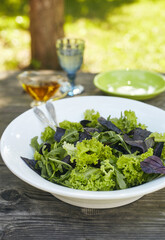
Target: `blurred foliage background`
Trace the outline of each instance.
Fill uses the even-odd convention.
[[[165,72],[165,11],[165,0],[65,0],[65,19],[64,30],[66,36],[83,38],[86,42],[86,46],[83,66],[82,70],[96,73],[107,70],[128,68],[133,69],[137,68],[163,72]],[[0,70],[17,69],[21,69],[27,66],[30,62],[30,46],[29,19],[28,15],[29,9],[29,5],[28,0],[1,0],[0,7]]]

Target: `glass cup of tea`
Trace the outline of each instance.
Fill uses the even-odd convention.
[[[80,94],[84,91],[84,87],[81,85],[75,85],[76,74],[77,72],[80,68],[83,62],[83,56],[85,45],[85,44],[84,40],[80,39],[70,38],[61,38],[63,39],[59,39],[56,41],[56,45],[57,53],[60,65],[64,71],[66,71],[68,79],[71,85],[69,90],[68,93],[69,96],[73,96],[79,94]]]
[[[34,99],[31,103],[30,106],[32,107],[40,105],[45,102],[52,98],[54,100],[56,100],[64,97],[67,95],[70,85],[68,81],[63,77],[54,73],[54,71],[48,70],[41,70],[39,71],[25,71],[21,73],[18,75],[18,79],[24,90]],[[60,91],[62,87],[63,91]]]

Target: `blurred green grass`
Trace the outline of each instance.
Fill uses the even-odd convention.
[[[165,1],[163,0],[103,0],[65,0],[65,23],[64,28],[66,36],[77,37],[83,38],[86,43],[86,47],[84,57],[83,71],[96,72],[107,71],[107,70],[128,68],[133,69],[146,69],[161,72],[165,72],[165,35],[163,34],[165,31]],[[0,70],[16,69],[25,67],[29,64],[30,58],[30,37],[28,29],[29,25],[28,10],[29,12],[28,0],[1,0],[0,17],[1,18],[0,25]]]

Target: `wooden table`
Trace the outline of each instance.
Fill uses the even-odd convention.
[[[143,197],[138,201],[122,207],[110,209],[89,209],[76,207],[63,202],[57,199],[50,194],[35,188],[22,181],[10,172],[3,162],[1,157],[0,162],[0,239],[5,240],[31,240],[35,239],[42,240],[56,239],[61,240],[67,239],[68,240],[78,239],[83,240],[99,240],[106,239],[110,240],[131,239],[131,240],[138,239],[149,240],[154,239],[165,240],[165,189],[156,192]],[[18,70],[11,72],[5,72],[0,74],[0,136],[11,121],[16,117],[28,109],[31,101],[28,95],[23,92],[17,80]],[[77,83],[82,83],[85,87],[85,91],[82,95],[104,95],[100,90],[96,89],[93,83],[94,74],[82,73],[78,73]],[[165,110],[165,92],[153,99],[144,102],[156,106]]]

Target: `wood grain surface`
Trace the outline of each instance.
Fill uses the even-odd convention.
[[[147,195],[135,202],[122,207],[110,209],[89,209],[76,207],[63,202],[57,199],[50,194],[32,187],[18,178],[10,172],[3,162],[2,158],[0,158],[0,240],[42,240],[56,239],[61,240],[65,239],[70,240],[74,239],[87,240],[100,240],[105,239],[112,240],[135,239],[146,240],[165,239],[165,189]],[[0,136],[11,121],[19,115],[30,108],[29,106],[31,99],[28,95],[24,93],[17,79],[18,71],[12,71],[10,72],[4,72],[0,74]],[[100,90],[96,89],[93,83],[94,74],[86,73],[79,73],[77,79],[77,83],[82,83],[85,87],[85,92],[81,95],[104,95]],[[165,92],[158,96],[145,102],[165,110]]]

